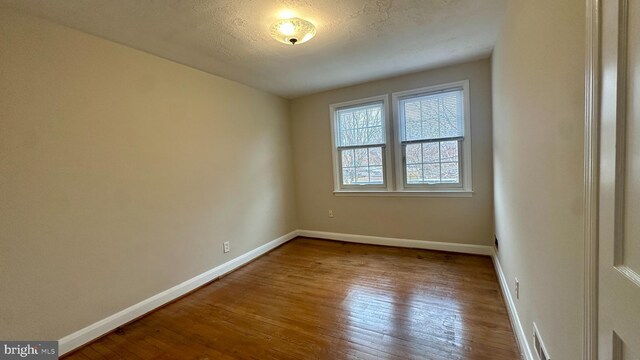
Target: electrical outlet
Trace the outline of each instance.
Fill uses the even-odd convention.
[[[520,292],[520,288],[519,281],[516,277],[515,279],[515,289],[516,299],[519,299]]]
[[[224,253],[228,253],[230,250],[230,244],[228,241],[223,243],[223,249]]]
[[[333,210],[330,209],[328,212],[328,214],[329,218],[333,218],[334,217],[334,213]]]

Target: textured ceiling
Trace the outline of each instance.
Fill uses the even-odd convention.
[[[214,74],[290,98],[329,89],[488,56],[492,51],[506,6],[506,0],[176,0],[0,0],[0,4],[8,5],[73,28],[111,40]],[[310,21],[317,26],[317,36],[307,43],[291,46],[279,43],[269,36],[269,25],[283,16],[283,11]]]

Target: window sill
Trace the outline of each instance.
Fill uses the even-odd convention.
[[[456,190],[428,191],[375,191],[371,190],[365,191],[361,191],[341,190],[333,192],[334,196],[344,196],[367,197],[448,197],[452,198],[471,197],[473,196],[473,191]]]

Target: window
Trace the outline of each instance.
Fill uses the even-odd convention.
[[[396,133],[396,176],[399,191],[472,192],[471,173],[471,144],[468,81],[461,81],[432,87],[401,92],[393,94],[394,113]]]
[[[400,152],[402,167],[400,176],[403,180],[403,188],[412,189],[436,189],[440,188],[457,189],[463,188],[462,168],[463,152],[465,136],[465,91],[462,85],[438,90],[428,89],[413,91],[394,95],[398,119]]]
[[[336,175],[336,189],[386,189],[387,185],[386,177],[387,141],[387,126],[386,122],[387,96],[366,99],[354,102],[336,104],[331,106],[334,152],[334,162]]]
[[[332,105],[331,109],[334,158],[335,194],[341,194],[443,196],[470,196],[472,190],[471,177],[471,145],[468,80],[426,88],[393,93],[393,121],[386,122],[387,101],[388,95],[351,102]],[[394,133],[393,139],[389,134]]]

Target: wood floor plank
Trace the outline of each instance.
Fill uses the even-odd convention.
[[[364,245],[312,239],[299,237],[228,275],[68,355],[65,359],[258,359],[262,360],[335,359],[430,359],[475,359],[514,360],[520,357],[490,257],[423,250]]]

